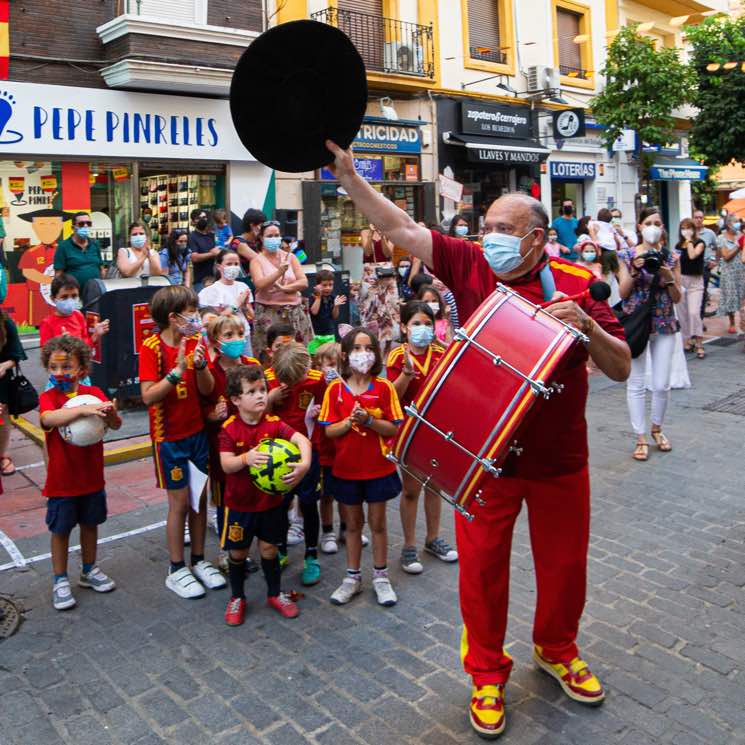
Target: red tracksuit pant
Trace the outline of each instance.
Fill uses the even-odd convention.
[[[537,598],[533,635],[534,644],[542,647],[544,656],[553,661],[569,662],[577,655],[576,638],[585,600],[590,511],[589,473],[586,468],[578,472],[545,480],[501,478],[488,483],[481,494],[486,504],[482,506],[472,505],[475,517],[471,523],[456,513],[456,534],[460,567],[460,601],[464,627],[461,650],[464,667],[477,686],[506,683],[512,667],[512,659],[503,649],[507,621],[511,546],[514,524],[524,501],[527,505],[530,537],[537,582]]]

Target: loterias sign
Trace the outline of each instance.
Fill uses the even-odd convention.
[[[529,139],[533,136],[531,119],[529,109],[486,103],[463,102],[461,104],[461,129],[463,133],[488,136]]]

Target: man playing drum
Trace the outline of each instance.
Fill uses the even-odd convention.
[[[588,295],[578,303],[560,299],[583,292],[594,279],[590,271],[560,258],[549,261],[543,250],[549,221],[541,202],[521,194],[506,195],[495,201],[486,213],[483,250],[475,243],[424,229],[355,173],[351,152],[326,142],[336,159],[331,168],[356,205],[390,240],[424,262],[453,291],[462,318],[468,318],[495,289],[498,280],[533,303],[554,300],[546,310],[560,320],[577,328],[590,340],[586,348],[579,344],[557,381],[565,386],[563,392],[542,403],[540,412],[520,435],[521,457],[509,456],[501,478],[484,477],[477,517],[471,522],[456,513],[456,534],[460,559],[460,603],[464,624],[461,653],[466,672],[472,676],[474,687],[468,713],[475,732],[487,739],[497,738],[505,728],[504,690],[513,662],[503,645],[507,621],[510,553],[513,527],[524,500],[527,504],[530,534],[537,581],[537,601],[533,634],[535,663],[558,681],[567,696],[584,704],[598,705],[604,698],[603,686],[579,655],[576,638],[585,600],[590,508],[587,431],[584,413],[588,389],[586,366],[588,354],[599,369],[616,382],[626,380],[630,370],[630,354],[621,328],[606,302],[593,301]],[[489,399],[489,381],[484,381],[484,401]]]

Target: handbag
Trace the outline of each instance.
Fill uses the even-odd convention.
[[[626,341],[630,349],[632,358],[637,358],[644,352],[648,344],[651,331],[651,318],[657,291],[657,279],[656,277],[650,289],[648,300],[630,313],[624,313],[622,309],[622,302],[617,303],[613,308],[614,313],[624,329]]]
[[[7,382],[8,392],[8,401],[7,405],[8,413],[12,416],[19,416],[32,410],[38,407],[39,403],[39,398],[37,392],[31,383],[22,373],[20,369],[20,365],[16,364],[7,374],[9,377]]]

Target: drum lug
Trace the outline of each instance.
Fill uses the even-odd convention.
[[[474,497],[474,501],[480,506],[484,507],[486,503],[481,497],[482,490],[479,490]]]
[[[509,452],[514,454],[518,457],[522,455],[523,451],[523,447],[519,445],[516,439],[510,447]]]
[[[551,387],[546,387],[541,380],[535,381],[528,379],[532,391],[536,396],[541,395],[547,400],[551,396],[554,391]]]
[[[483,458],[479,461],[482,466],[486,472],[493,476],[494,478],[498,478],[502,472],[502,468],[495,468],[494,465],[495,460]]]
[[[565,386],[562,384],[555,382],[554,382],[550,384],[550,388],[551,388],[557,393],[562,393],[564,390]]]

